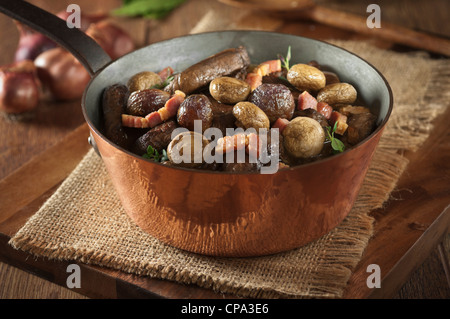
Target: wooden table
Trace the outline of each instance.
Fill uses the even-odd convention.
[[[35,258],[26,253],[12,249],[7,243],[9,239],[59,186],[90,148],[87,142],[88,130],[81,113],[80,100],[62,103],[42,101],[33,120],[26,122],[13,122],[0,118],[0,131],[2,135],[0,142],[0,241],[0,297],[13,298],[75,298],[84,296],[100,298],[149,297],[184,298],[230,298],[196,286],[181,285],[171,282],[132,275],[96,266],[81,264],[82,282],[81,288],[70,291],[47,282],[66,287],[67,269],[68,262],[50,261],[44,258]],[[450,227],[450,163],[448,159],[450,152],[450,132],[446,120],[450,115],[450,107],[444,116],[436,120],[434,129],[421,151],[404,155],[411,161],[396,190],[385,208],[372,212],[376,220],[375,235],[370,242],[362,259],[351,277],[344,298],[408,297],[408,292],[397,293],[405,283],[411,283],[411,276],[433,252],[439,254],[443,264],[435,263],[432,276],[415,279],[427,281],[431,297],[449,298],[447,254],[442,243]],[[209,0],[191,0],[184,4],[162,21],[120,18],[115,20],[129,30],[138,46],[185,34],[197,26],[199,21],[206,16],[220,12],[223,25],[233,22],[246,28],[272,30],[321,39],[333,38],[367,40],[382,48],[411,49],[380,40],[310,22],[298,21],[286,21],[266,15],[240,10]],[[12,20],[0,15],[0,36],[2,43],[0,50],[0,64],[11,63],[18,35]],[[381,289],[369,289],[366,284],[367,265],[377,263],[383,271]],[[39,282],[39,277],[46,280],[43,285],[48,285],[47,292],[32,295],[28,292],[16,293],[9,291],[12,287],[18,291],[21,284],[29,287],[28,280]],[[119,6],[121,1],[76,1],[86,11],[105,10]],[[51,1],[37,0],[32,2],[52,12],[63,10],[74,1]],[[34,276],[18,272],[6,264],[19,268]],[[433,290],[440,290],[434,295]]]

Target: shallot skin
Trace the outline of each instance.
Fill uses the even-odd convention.
[[[56,100],[72,100],[80,98],[82,95],[86,86],[90,79],[90,75],[81,63],[70,53],[63,48],[57,47],[42,53],[36,58],[34,62],[38,70],[39,77],[43,83],[50,91]]]
[[[19,62],[29,60],[33,61],[39,54],[53,48],[57,46],[56,43],[46,36],[28,27],[17,21],[15,21],[16,26],[19,31],[20,36],[16,51],[14,57],[14,62]]]
[[[36,108],[39,104],[40,90],[40,84],[36,74],[36,70],[33,65],[32,61],[27,60],[22,62],[16,63],[10,66],[5,66],[0,68],[0,110],[6,113],[13,114],[17,114],[30,111]]]
[[[107,20],[106,20],[93,24],[92,23],[86,31],[86,34],[95,40],[105,51],[110,57],[114,60],[128,53],[132,52],[135,48],[135,44],[133,40],[127,32],[113,23]]]
[[[38,33],[33,33],[35,34],[30,34],[20,38],[19,42],[18,47],[15,53],[14,61],[18,62],[26,60],[34,60],[39,54],[57,46],[51,39]]]

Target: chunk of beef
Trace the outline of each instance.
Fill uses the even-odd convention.
[[[348,124],[347,135],[347,140],[352,146],[360,142],[367,137],[374,131],[376,124],[377,119],[375,115],[368,112],[363,112],[365,113],[353,114],[349,117],[347,124]]]

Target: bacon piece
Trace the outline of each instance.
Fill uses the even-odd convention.
[[[264,78],[260,75],[252,72],[253,73],[248,73],[245,80],[250,86],[251,87],[251,91],[255,90],[258,86],[262,84],[262,79]]]
[[[271,60],[263,62],[262,64],[269,65],[269,73],[271,73],[278,72],[282,70],[281,61],[280,59],[275,59],[277,60]]]
[[[270,72],[270,65],[268,64],[264,64],[264,63],[259,65],[251,72],[254,73],[255,73],[263,77],[264,76],[269,74]]]
[[[158,74],[163,82],[170,76],[174,73],[174,70],[169,66],[160,71]]]
[[[175,116],[179,107],[184,100],[185,96],[186,96],[184,92],[177,90],[173,96],[166,102],[164,106],[157,111],[153,112],[149,114],[144,118],[148,120],[150,127],[154,127],[162,123]]]
[[[246,138],[247,142],[247,146],[246,151],[249,155],[255,155],[258,159],[262,151],[262,146],[260,142],[259,137],[258,135],[254,133],[250,133]]]
[[[159,112],[157,111],[156,111],[149,114],[145,117],[149,123],[149,127],[153,128],[154,127],[162,123],[163,121]]]
[[[176,115],[179,107],[184,100],[186,96],[184,92],[177,90],[173,96],[166,102],[164,107],[167,111],[169,116],[171,117]]]
[[[347,120],[347,116],[344,115],[337,111],[333,111],[331,114],[329,121],[332,127],[334,127],[335,123],[337,122],[335,133],[341,135],[343,135],[347,129],[348,127]]]
[[[303,92],[303,93],[299,95],[298,100],[298,104],[297,109],[300,110],[304,110],[310,108],[317,110],[317,102],[316,98],[315,98],[306,91]]]
[[[157,111],[152,112],[144,117],[130,115],[128,114],[122,114],[122,125],[127,127],[140,128],[152,128],[162,123],[175,116],[179,107],[184,100],[185,96],[186,96],[184,92],[177,90],[173,96],[166,102],[164,106]]]
[[[289,123],[290,121],[286,119],[282,118],[278,118],[274,123],[272,126],[272,128],[278,128],[279,130],[280,135],[282,132]]]
[[[317,111],[323,115],[324,115],[326,119],[330,119],[331,114],[333,111],[333,109],[328,103],[324,102],[318,102],[316,108],[317,106]]]
[[[233,142],[234,140],[234,149],[237,150],[244,149],[246,146],[248,142],[247,137],[243,134],[237,134],[232,137],[234,137]]]
[[[143,117],[130,115],[126,114],[122,114],[122,126],[136,128],[148,128],[150,127],[150,123],[147,119]]]
[[[253,72],[248,73],[245,80],[250,86],[252,91],[262,84],[263,77],[270,74],[274,72],[281,71],[281,61],[279,60],[270,60],[260,64],[251,71]]]
[[[243,133],[239,133],[231,136],[225,136],[219,139],[215,148],[215,151],[221,154],[223,154],[234,151],[245,149],[248,154],[259,156],[261,154],[262,148],[258,135],[254,133],[250,133],[248,136]]]
[[[340,135],[344,135],[344,134],[348,127],[348,124],[340,121],[338,121],[337,124],[336,128],[335,133]]]
[[[246,147],[247,141],[245,134],[240,133],[230,136],[225,136],[219,139],[215,148],[216,152],[223,153],[227,153],[233,151],[242,149]]]

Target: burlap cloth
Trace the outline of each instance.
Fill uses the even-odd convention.
[[[356,203],[350,214],[339,226],[323,237],[303,247],[275,255],[253,258],[215,258],[198,255],[167,246],[143,232],[129,219],[123,210],[100,159],[96,154],[90,151],[54,194],[9,242],[13,247],[52,259],[69,260],[108,267],[131,273],[165,279],[187,284],[195,284],[220,292],[255,298],[338,298],[342,295],[352,271],[360,259],[373,233],[374,219],[368,214],[371,210],[382,207],[408,163],[401,154],[403,150],[417,150],[427,137],[432,126],[431,121],[444,111],[449,103],[449,83],[450,68],[447,60],[432,60],[425,53],[401,54],[378,49],[366,43],[333,41],[368,60],[384,74],[393,89],[395,102],[394,111],[382,138]]]

